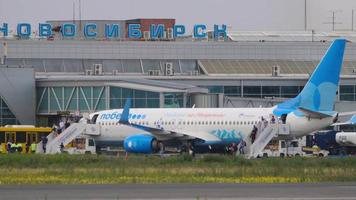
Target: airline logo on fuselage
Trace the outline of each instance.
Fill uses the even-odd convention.
[[[117,112],[112,112],[114,113],[105,113],[101,114],[100,119],[101,120],[120,120],[121,116],[121,113]],[[142,120],[146,118],[146,115],[144,114],[138,114],[130,113],[129,115],[129,119],[133,119]]]

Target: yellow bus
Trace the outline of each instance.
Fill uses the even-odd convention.
[[[21,144],[22,148],[22,153],[26,153],[26,144],[38,143],[40,142],[42,137],[45,137],[51,133],[52,129],[53,128],[45,127],[24,126],[20,125],[12,125],[14,126],[10,126],[0,127],[0,145],[1,143],[0,149],[1,153],[7,153],[7,144],[8,142]]]

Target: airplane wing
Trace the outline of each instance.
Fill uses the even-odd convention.
[[[149,132],[154,135],[158,137],[180,138],[184,137],[193,139],[196,138],[206,141],[213,142],[221,141],[221,139],[217,137],[216,136],[203,131],[198,131],[190,132],[184,131],[184,133],[179,132],[172,130],[168,130],[166,129],[153,127],[139,124],[136,124],[129,122],[129,110],[131,106],[131,98],[127,99],[120,119],[119,122],[121,124],[127,125],[135,128]]]
[[[356,115],[353,115],[349,120],[345,122],[335,123],[330,126],[333,126],[348,125],[355,125],[356,123]]]

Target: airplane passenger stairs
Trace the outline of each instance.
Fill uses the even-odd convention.
[[[60,153],[60,146],[62,142],[64,146],[68,144],[72,141],[78,136],[84,133],[86,129],[87,125],[86,123],[73,123],[66,129],[63,132],[53,139],[50,141],[49,139],[48,141],[46,149],[46,154],[51,154]]]
[[[269,123],[258,135],[258,136],[254,142],[248,149],[248,153],[247,154],[248,158],[254,158],[258,157],[266,146],[272,139],[274,137],[280,135],[289,135],[290,131],[289,126],[289,124],[275,123]]]
[[[43,143],[41,140],[37,145],[36,149],[36,153],[44,153],[43,148]],[[53,140],[56,136],[56,134],[53,130],[47,137],[47,142],[48,140],[47,144]]]

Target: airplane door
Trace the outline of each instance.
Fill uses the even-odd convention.
[[[287,116],[287,114],[282,114],[281,117],[282,124],[286,124]]]

